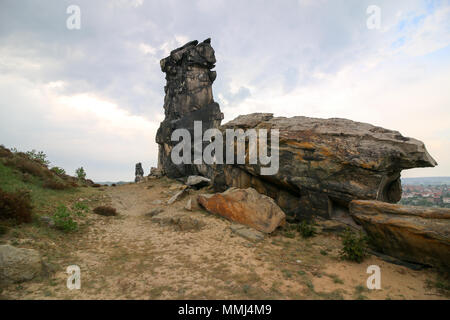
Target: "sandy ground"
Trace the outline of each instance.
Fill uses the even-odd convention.
[[[417,271],[385,262],[372,255],[360,264],[340,260],[339,253],[341,242],[337,235],[321,234],[306,240],[296,234],[294,238],[285,237],[280,231],[255,244],[232,233],[230,229],[231,222],[198,209],[191,212],[184,209],[187,197],[169,206],[165,203],[182,186],[174,181],[160,179],[143,183],[104,188],[105,201],[117,209],[120,214],[116,217],[106,217],[90,214],[83,231],[53,244],[66,253],[54,257],[56,272],[50,277],[20,284],[10,285],[2,289],[2,298],[11,299],[447,299],[430,282],[436,280],[436,272],[431,269]],[[177,225],[160,225],[148,214],[156,208],[165,210],[160,215],[184,215],[200,223],[197,229],[181,231]],[[81,290],[69,290],[66,286],[66,267],[73,264],[81,267]],[[367,290],[366,281],[369,276],[366,272],[368,265],[378,265],[381,269],[381,290]],[[192,196],[202,191],[190,191]]]

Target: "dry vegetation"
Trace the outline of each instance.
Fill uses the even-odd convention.
[[[304,237],[305,228],[290,224],[259,242],[251,242],[231,232],[229,221],[209,214],[202,209],[184,210],[187,197],[168,206],[166,201],[182,187],[178,182],[163,178],[144,183],[100,188],[79,188],[72,194],[62,190],[66,207],[75,212],[84,207],[86,215],[73,215],[79,226],[76,232],[65,233],[39,223],[23,224],[12,228],[0,238],[1,242],[38,249],[53,268],[54,272],[51,276],[3,288],[1,296],[9,299],[263,299],[448,299],[448,282],[433,269],[413,270],[386,262],[374,256],[368,256],[361,264],[341,259],[342,240],[338,234],[324,232],[319,225],[314,226],[315,236]],[[82,274],[82,289],[70,291],[66,287],[66,267],[73,264],[80,266]],[[382,272],[382,290],[368,290],[365,285],[368,275],[365,270],[372,264],[380,265]],[[99,205],[117,209],[121,215],[107,216],[92,214]],[[189,198],[206,191],[190,191]]]

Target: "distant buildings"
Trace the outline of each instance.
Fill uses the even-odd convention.
[[[403,185],[403,194],[400,203],[407,205],[425,206],[442,207],[446,207],[450,208],[450,192],[448,186],[445,184],[441,185]]]

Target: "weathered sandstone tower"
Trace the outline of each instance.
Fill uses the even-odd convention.
[[[198,167],[193,164],[184,164],[176,165],[171,160],[171,150],[178,142],[171,142],[171,136],[173,131],[180,128],[188,129],[193,140],[194,136],[194,121],[202,121],[202,133],[206,130],[212,128],[218,128],[223,118],[219,105],[213,100],[212,85],[216,77],[216,71],[212,71],[216,62],[214,49],[210,45],[210,38],[200,43],[192,41],[179,48],[172,51],[169,56],[160,61],[161,69],[166,75],[165,97],[164,101],[165,117],[156,134],[156,141],[159,145],[158,168],[162,170],[164,174],[171,178],[176,178],[191,175],[198,173]],[[193,141],[191,142],[193,160]]]

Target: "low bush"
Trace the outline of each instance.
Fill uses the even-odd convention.
[[[52,179],[48,179],[43,183],[43,187],[48,189],[57,190],[62,190],[69,189],[71,186],[65,183],[66,182],[59,181]]]
[[[366,236],[361,232],[358,234],[354,232],[347,228],[342,235],[342,240],[343,248],[340,254],[343,259],[356,262],[361,263],[368,254],[368,241]]]
[[[0,158],[8,158],[13,156],[13,153],[9,150],[3,146],[0,146]]]
[[[22,180],[23,182],[28,183],[32,182],[32,176],[28,173],[22,173]]]
[[[96,207],[93,211],[95,212],[94,213],[105,216],[116,216],[117,214],[117,213],[116,209],[108,206],[99,206],[100,207]]]
[[[44,168],[39,164],[31,160],[24,157],[14,156],[16,157],[10,158],[9,157],[5,163],[7,166],[15,168],[23,173],[27,173],[37,177],[42,177],[46,175]]]
[[[72,219],[72,215],[70,211],[71,210],[68,210],[66,206],[62,205],[60,205],[57,209],[53,216],[53,220],[56,228],[66,232],[76,231],[78,229],[78,225],[77,222]]]
[[[316,234],[316,230],[314,226],[314,222],[312,221],[303,220],[303,221],[298,224],[298,230],[300,234],[301,234],[303,238],[308,238],[312,237]]]
[[[29,190],[21,190],[14,192],[7,192],[0,189],[0,219],[12,219],[19,223],[28,223],[32,221],[32,211],[31,196]]]
[[[50,170],[59,176],[64,176],[66,173],[64,169],[59,167],[52,167]]]

